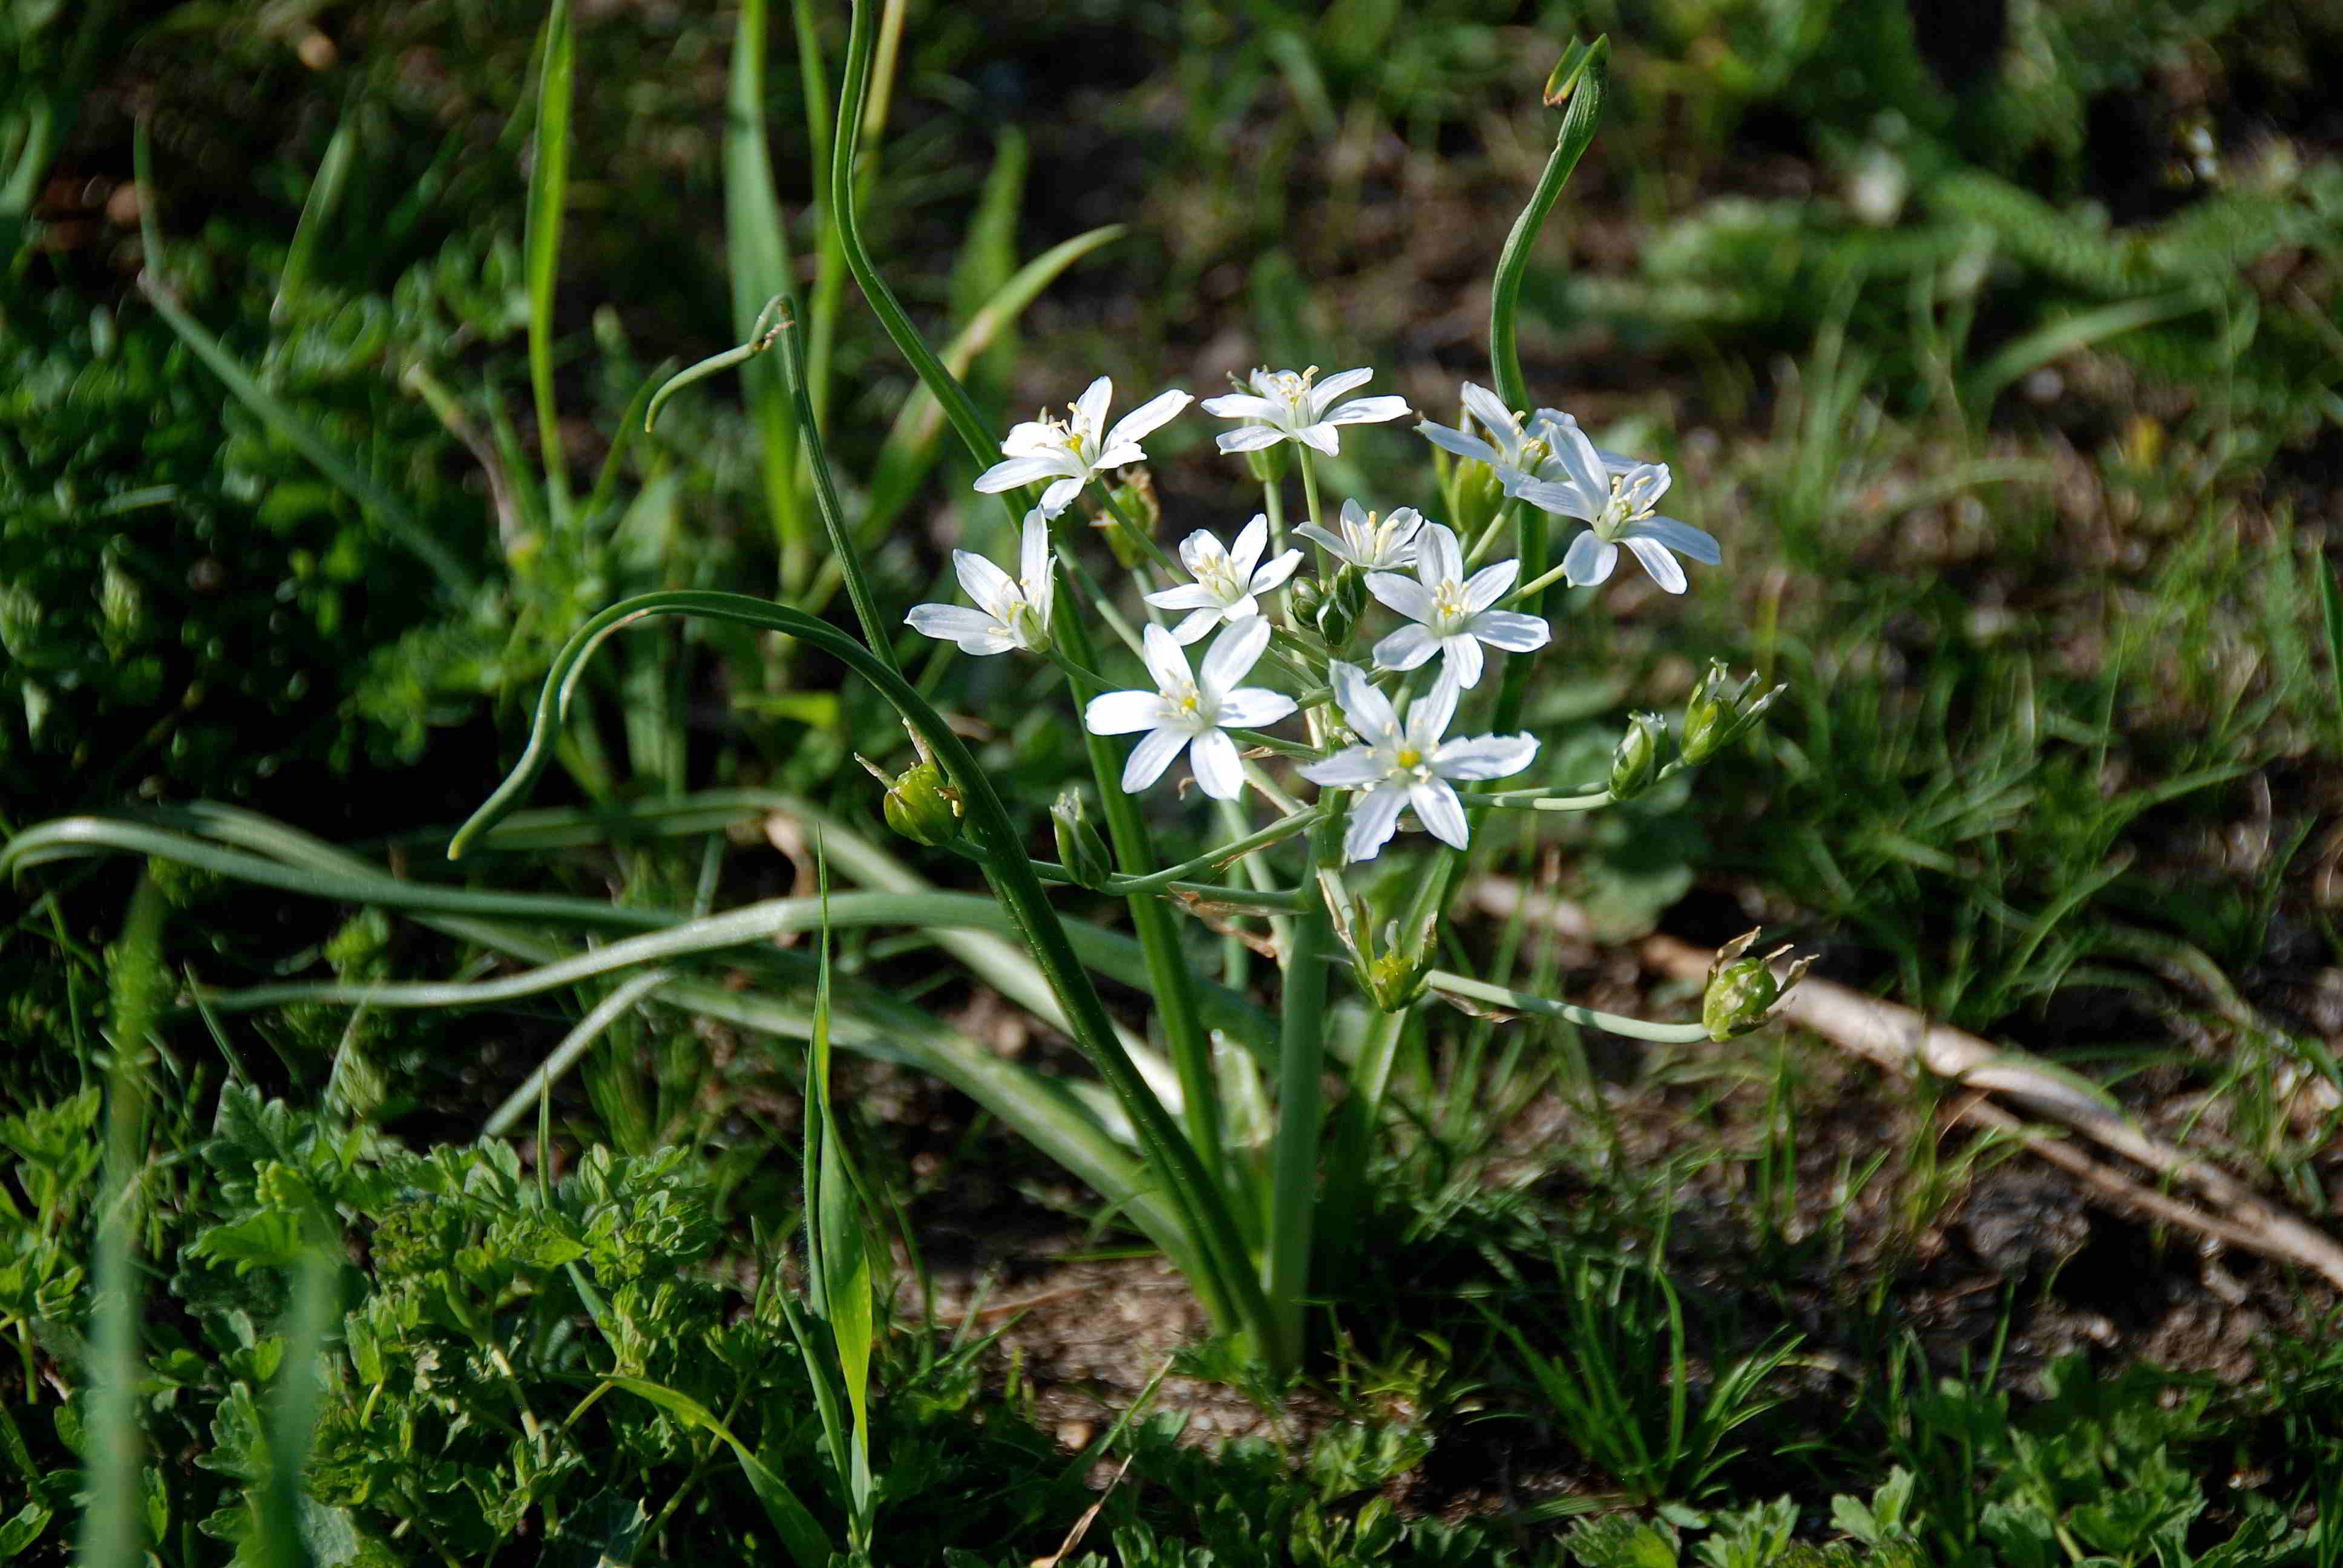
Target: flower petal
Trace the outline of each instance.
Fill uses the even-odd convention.
[[[1019,597],[1015,583],[997,566],[985,558],[966,550],[955,549],[951,556],[956,574],[964,591],[976,605],[997,617],[1005,607],[1006,601]]]
[[[1405,790],[1396,786],[1381,786],[1366,793],[1353,807],[1345,831],[1344,854],[1347,861],[1372,859],[1393,834],[1400,811],[1406,799]]]
[[[1432,756],[1431,766],[1440,777],[1471,781],[1488,780],[1510,776],[1528,767],[1536,755],[1539,742],[1527,734],[1461,738],[1443,743]]]
[[[1598,585],[1607,580],[1614,569],[1618,553],[1616,546],[1603,540],[1591,529],[1576,535],[1565,554],[1564,564],[1565,578],[1572,585],[1580,587]]]
[[[1062,464],[1053,457],[1032,456],[1029,457],[1013,457],[989,468],[974,481],[974,489],[980,493],[994,494],[1020,487],[1062,472]]]
[[[1254,615],[1232,621],[1204,656],[1199,673],[1199,685],[1209,692],[1219,694],[1228,692],[1252,669],[1270,640],[1271,628],[1265,617]]]
[[[1427,661],[1441,644],[1423,625],[1412,623],[1387,635],[1374,646],[1372,657],[1380,668],[1403,670],[1413,669]]]
[[[1411,411],[1404,398],[1397,396],[1379,396],[1374,397],[1357,399],[1336,407],[1325,415],[1323,423],[1337,425],[1385,421],[1403,417]]]
[[[1468,689],[1476,687],[1484,671],[1485,660],[1480,643],[1468,634],[1438,639],[1445,656],[1444,674],[1458,687]]]
[[[1215,438],[1218,450],[1223,454],[1235,453],[1265,448],[1289,438],[1289,433],[1281,427],[1265,424],[1249,424],[1218,434]]]
[[[1395,573],[1370,572],[1364,580],[1370,593],[1386,606],[1413,621],[1429,623],[1438,612],[1433,592],[1421,582]]]
[[[1173,389],[1162,393],[1124,416],[1108,433],[1103,444],[1111,447],[1124,442],[1138,442],[1178,415],[1192,398],[1185,390]]]
[[[1178,547],[1179,558],[1192,575],[1201,578],[1209,568],[1222,560],[1227,553],[1215,535],[1207,530],[1198,529],[1184,538]]]
[[[1331,686],[1348,725],[1363,740],[1376,744],[1397,731],[1399,722],[1387,698],[1374,687],[1360,667],[1342,661],[1333,661],[1329,668]]]
[[[1409,789],[1409,799],[1423,827],[1435,837],[1459,849],[1469,848],[1469,829],[1461,802],[1453,788],[1441,779],[1413,783]]]
[[[1017,645],[1000,621],[980,611],[962,607],[939,604],[924,604],[914,607],[906,616],[906,623],[923,636],[954,642],[964,652],[980,656],[1005,652]]]
[[[1302,551],[1290,548],[1252,574],[1248,586],[1252,594],[1269,593],[1281,586],[1292,575],[1302,560]]]
[[[1046,520],[1039,508],[1029,510],[1022,521],[1021,530],[1020,571],[1021,585],[1029,601],[1046,601],[1051,579],[1050,535]]]
[[[1046,488],[1041,498],[1041,509],[1046,518],[1053,518],[1065,509],[1079,495],[1086,480],[1086,476],[1075,475],[1060,478]]]
[[[1157,727],[1165,718],[1166,704],[1161,693],[1139,690],[1122,690],[1104,693],[1091,699],[1084,709],[1084,726],[1091,734],[1112,735],[1131,733]]]
[[[1190,583],[1148,593],[1142,597],[1145,602],[1161,608],[1178,610],[1190,610],[1207,608],[1218,608],[1220,601],[1211,589],[1199,583]]]
[[[1601,515],[1604,508],[1604,498],[1591,497],[1574,482],[1531,479],[1519,484],[1514,489],[1519,498],[1549,513],[1590,522]]]
[[[1446,525],[1429,524],[1418,537],[1418,578],[1429,588],[1445,582],[1460,581],[1463,575],[1463,556],[1460,543],[1454,531]]]
[[[1324,548],[1337,559],[1354,565],[1358,564],[1355,554],[1352,551],[1346,541],[1317,525],[1305,523],[1296,528],[1294,531],[1296,537],[1309,541]]]
[[[1452,719],[1460,697],[1460,690],[1455,682],[1443,677],[1435,681],[1431,690],[1415,699],[1411,704],[1406,718],[1406,729],[1409,742],[1416,749],[1428,754],[1437,749]]]
[[[1112,385],[1110,377],[1101,376],[1096,378],[1075,401],[1071,408],[1074,430],[1098,440],[1112,395]],[[1101,441],[1101,446],[1112,444]]]
[[[1679,595],[1686,591],[1688,583],[1681,563],[1657,538],[1631,535],[1621,541],[1634,553],[1657,585],[1669,594]]]
[[[1137,744],[1127,760],[1121,782],[1125,793],[1136,793],[1153,784],[1191,739],[1187,732],[1171,728],[1156,728],[1149,731]]]
[[[1520,427],[1513,413],[1494,393],[1476,384],[1466,382],[1461,387],[1460,398],[1463,406],[1488,432],[1500,447],[1510,454],[1519,443]]]
[[[1141,648],[1142,661],[1157,681],[1159,690],[1165,693],[1175,692],[1191,683],[1192,676],[1187,658],[1171,634],[1160,626],[1151,623],[1142,628]]]
[[[1256,513],[1240,531],[1229,553],[1234,576],[1240,583],[1249,580],[1267,544],[1268,526],[1265,513]]]
[[[1268,420],[1279,418],[1286,414],[1286,405],[1266,397],[1246,394],[1227,394],[1202,399],[1200,406],[1204,412],[1219,417]]]
[[[1260,729],[1278,722],[1292,714],[1298,706],[1292,698],[1267,689],[1244,687],[1222,694],[1218,721],[1223,726],[1245,729]]]
[[[1491,609],[1481,612],[1473,618],[1470,627],[1472,636],[1493,646],[1513,652],[1527,652],[1544,647],[1550,638],[1550,629],[1546,621],[1535,616],[1520,612]]]
[[[1521,562],[1517,558],[1493,564],[1477,572],[1463,585],[1468,609],[1481,611],[1494,604],[1509,591],[1519,575]]]
[[[1293,431],[1295,439],[1330,456],[1339,454],[1339,439],[1332,426],[1324,422],[1300,427]]]
[[[1710,565],[1722,564],[1721,548],[1715,537],[1694,526],[1671,518],[1654,516],[1642,520],[1628,530],[1626,538],[1650,538],[1693,560]]]
[[[1463,431],[1427,421],[1418,423],[1416,432],[1437,446],[1453,454],[1494,467],[1502,460],[1495,449],[1478,438]]]
[[[1570,425],[1550,427],[1554,452],[1574,485],[1585,495],[1607,498],[1610,486],[1605,466],[1598,451],[1574,420]]]
[[[1364,788],[1385,777],[1389,769],[1387,760],[1376,748],[1363,745],[1350,747],[1319,761],[1301,765],[1296,770],[1304,778],[1324,788]]]
[[[1218,606],[1196,609],[1172,629],[1172,639],[1183,648],[1199,641],[1222,621],[1224,614]]]
[[[1242,792],[1244,781],[1242,763],[1235,744],[1222,729],[1212,729],[1194,736],[1189,749],[1191,767],[1199,786],[1205,794],[1218,799],[1235,799]]]
[[[1372,379],[1375,373],[1371,367],[1343,371],[1326,377],[1312,387],[1308,397],[1308,405],[1312,411],[1312,423],[1325,418],[1324,412],[1344,395]]]

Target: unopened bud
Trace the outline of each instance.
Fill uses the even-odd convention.
[[[1711,966],[1703,1004],[1703,1023],[1712,1040],[1721,1042],[1753,1030],[1764,1024],[1783,995],[1805,975],[1813,961],[1811,956],[1796,959],[1778,979],[1772,966],[1792,950],[1787,944],[1759,959],[1746,955],[1758,932],[1755,929],[1720,948]]]
[[[961,808],[958,792],[950,787],[940,765],[925,759],[888,780],[888,774],[858,754],[857,759],[868,771],[888,784],[881,809],[885,820],[892,830],[925,847],[941,847],[959,836]]]
[[[1752,698],[1755,677],[1735,681],[1725,661],[1714,658],[1687,699],[1681,746],[1685,762],[1698,764],[1719,752],[1750,729],[1787,688],[1782,685]]]
[[[1058,857],[1076,885],[1093,890],[1102,887],[1112,869],[1106,845],[1088,818],[1081,791],[1070,789],[1060,794],[1051,809]]]
[[[1114,509],[1097,523],[1118,563],[1128,571],[1152,558],[1145,542],[1152,538],[1161,521],[1161,507],[1155,494],[1150,471],[1141,465],[1118,470],[1117,481],[1109,491]],[[1144,538],[1134,538],[1131,530],[1139,530]],[[1131,525],[1127,528],[1117,516]]]
[[[1356,982],[1380,1010],[1393,1014],[1407,1010],[1423,996],[1434,959],[1433,924],[1429,922],[1411,937],[1403,937],[1399,920],[1385,921],[1378,932],[1373,923],[1372,910],[1365,898],[1347,895],[1336,872],[1321,871],[1320,883],[1337,939],[1351,953]]]
[[[1658,714],[1647,712],[1631,715],[1627,732],[1614,750],[1608,790],[1614,800],[1625,800],[1644,792],[1656,778],[1667,733],[1664,719]]]

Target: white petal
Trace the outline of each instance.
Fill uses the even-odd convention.
[[[1461,401],[1465,408],[1509,453],[1519,439],[1519,426],[1513,414],[1494,393],[1469,381],[1461,387]]]
[[[1138,442],[1178,415],[1192,398],[1186,391],[1174,389],[1164,392],[1131,411],[1120,420],[1107,435],[1104,446],[1112,447],[1123,442]]]
[[[1517,558],[1491,565],[1475,573],[1463,586],[1468,609],[1478,611],[1496,603],[1513,586],[1519,575],[1521,562]]]
[[[1379,742],[1397,730],[1397,719],[1388,699],[1357,666],[1336,660],[1330,665],[1331,686],[1351,729],[1362,739],[1371,743]]]
[[[1379,641],[1373,649],[1373,657],[1378,668],[1402,670],[1413,669],[1430,658],[1441,644],[1423,625],[1412,623],[1393,632]]]
[[[1440,583],[1460,580],[1463,570],[1461,547],[1455,532],[1445,525],[1429,524],[1419,537],[1418,577],[1428,587],[1435,587]]]
[[[1101,735],[1127,734],[1161,725],[1165,716],[1166,704],[1161,693],[1137,690],[1122,690],[1104,693],[1091,699],[1084,709],[1084,725],[1092,733]]]
[[[1606,497],[1591,497],[1574,482],[1531,480],[1517,485],[1514,491],[1521,498],[1546,512],[1590,522],[1601,515]]]
[[[1085,477],[1078,475],[1061,478],[1046,488],[1041,498],[1041,508],[1045,517],[1053,518],[1071,503],[1080,493],[1085,482]]]
[[[1610,488],[1606,468],[1598,451],[1574,421],[1566,427],[1554,427],[1554,446],[1556,456],[1576,487],[1589,496],[1607,498]]]
[[[1112,387],[1111,378],[1102,376],[1095,379],[1075,401],[1072,407],[1073,424],[1076,430],[1097,439],[1111,400]],[[1110,441],[1100,445],[1111,445]]]
[[[1370,593],[1387,607],[1413,621],[1428,622],[1438,613],[1433,592],[1418,581],[1395,573],[1372,572],[1366,576],[1365,582]]]
[[[1128,759],[1121,779],[1121,787],[1126,793],[1136,793],[1153,784],[1191,738],[1185,731],[1169,728],[1158,728],[1149,731],[1135,746]]]
[[[1465,432],[1423,420],[1416,427],[1417,433],[1451,453],[1493,467],[1500,462],[1499,453],[1486,443]]]
[[[1225,557],[1226,553],[1215,535],[1206,530],[1198,529],[1183,538],[1178,548],[1178,553],[1182,563],[1194,577],[1202,578],[1209,568]]]
[[[906,617],[907,624],[923,636],[956,643],[963,651],[976,656],[1003,653],[1017,645],[1000,621],[980,611],[960,607],[939,604],[924,604],[914,607]]]
[[[1172,639],[1182,648],[1194,644],[1211,632],[1223,618],[1222,610],[1216,607],[1197,609],[1184,618],[1172,631]]]
[[[1460,697],[1459,685],[1444,675],[1433,683],[1431,690],[1418,698],[1410,705],[1406,719],[1408,741],[1418,749],[1428,754],[1437,749],[1453,717]]]
[[[1296,771],[1312,782],[1327,788],[1364,788],[1385,777],[1389,770],[1388,759],[1375,748],[1353,745],[1326,759],[1300,766]]]
[[[1373,859],[1392,837],[1405,797],[1404,789],[1393,786],[1373,789],[1353,804],[1346,828],[1344,849],[1345,860],[1357,861]]]
[[[1550,638],[1550,628],[1544,619],[1525,613],[1492,609],[1476,614],[1470,625],[1471,634],[1482,641],[1512,652],[1528,652],[1545,646]]]
[[[1721,564],[1721,548],[1717,540],[1704,530],[1671,518],[1654,516],[1635,524],[1628,532],[1628,538],[1642,537],[1650,538],[1689,558],[1708,565]]]
[[[1142,661],[1157,681],[1160,691],[1171,693],[1187,685],[1192,679],[1188,659],[1170,633],[1161,626],[1151,624],[1142,628]]]
[[[1245,394],[1229,394],[1202,399],[1200,406],[1205,412],[1219,417],[1268,420],[1282,417],[1286,412],[1286,405],[1265,397]]]
[[[1322,422],[1297,428],[1293,432],[1295,439],[1330,456],[1339,454],[1339,440],[1333,426]]]
[[[1145,602],[1164,609],[1183,610],[1219,607],[1219,599],[1211,589],[1198,583],[1190,583],[1151,592],[1142,596]]]
[[[1592,529],[1581,533],[1574,539],[1565,554],[1564,565],[1566,580],[1573,585],[1582,587],[1602,584],[1612,575],[1618,552],[1616,546],[1602,540]]]
[[[1038,420],[1018,422],[1001,444],[1003,454],[1011,457],[1046,456],[1065,453],[1065,445],[1062,429]]]
[[[1444,780],[1437,779],[1414,784],[1409,788],[1409,799],[1421,822],[1433,835],[1460,850],[1469,847],[1469,829],[1463,808],[1453,789]]]
[[[1369,513],[1355,498],[1346,498],[1340,508],[1340,524],[1346,528],[1363,528],[1366,527]]]
[[[1404,398],[1397,396],[1380,396],[1374,397],[1353,400],[1335,407],[1325,416],[1324,423],[1337,425],[1385,421],[1404,416],[1411,410]]]
[[[1248,586],[1252,594],[1272,592],[1285,582],[1293,573],[1302,560],[1302,551],[1290,548],[1252,574]]]
[[[1022,521],[1021,532],[1020,576],[1030,600],[1045,597],[1051,580],[1049,530],[1040,508],[1027,512]]]
[[[989,467],[974,483],[973,487],[980,493],[993,494],[1017,487],[1061,472],[1063,465],[1053,458],[1041,457],[1015,457]]]
[[[1687,589],[1687,579],[1681,565],[1674,555],[1658,540],[1648,537],[1630,535],[1622,541],[1636,557],[1657,585],[1668,593],[1680,595]]]
[[[1322,547],[1336,558],[1354,565],[1358,563],[1357,557],[1346,541],[1317,525],[1305,523],[1296,528],[1294,531],[1297,537]]]
[[[1218,722],[1224,726],[1245,729],[1261,729],[1278,722],[1293,713],[1297,706],[1294,699],[1282,693],[1261,688],[1244,687],[1222,694]]]
[[[1095,474],[1137,465],[1145,461],[1146,454],[1136,442],[1126,440],[1105,447],[1090,463],[1090,471]]]
[[[955,571],[963,589],[976,605],[997,616],[1001,612],[1006,601],[1019,597],[1014,583],[1001,568],[986,558],[969,551],[955,549],[952,556]]]
[[[1277,427],[1265,424],[1250,424],[1220,433],[1215,438],[1218,451],[1226,454],[1266,448],[1288,438],[1288,432]]]
[[[1538,749],[1537,739],[1523,734],[1512,736],[1492,735],[1451,740],[1440,746],[1432,757],[1432,767],[1440,777],[1466,780],[1488,780],[1510,776],[1531,765]]]
[[[1266,618],[1255,615],[1233,620],[1205,655],[1201,667],[1199,683],[1203,689],[1218,694],[1231,690],[1252,669],[1270,640],[1271,628]]]
[[[1317,383],[1311,390],[1307,403],[1312,413],[1312,422],[1324,418],[1324,411],[1345,394],[1372,379],[1374,373],[1372,367],[1362,367],[1337,373]]]
[[[1265,513],[1256,513],[1239,533],[1230,552],[1233,575],[1241,583],[1250,578],[1267,544],[1268,526]]]
[[[1484,670],[1484,658],[1479,642],[1468,635],[1439,639],[1445,657],[1445,672],[1458,687],[1470,689],[1477,685]]]
[[[1235,799],[1243,789],[1242,769],[1234,742],[1220,729],[1212,729],[1195,736],[1189,749],[1190,764],[1199,785],[1205,794],[1218,799]]]

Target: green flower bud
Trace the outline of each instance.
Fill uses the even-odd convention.
[[[1337,874],[1322,870],[1319,876],[1336,937],[1352,955],[1355,980],[1377,1008],[1386,1012],[1402,1012],[1423,997],[1435,955],[1431,923],[1410,939],[1403,938],[1397,920],[1386,921],[1377,932],[1370,906],[1363,897],[1345,897]]]
[[[1151,538],[1161,521],[1161,506],[1155,495],[1151,474],[1144,467],[1135,467],[1120,471],[1110,493],[1115,508],[1137,528]],[[1152,558],[1143,538],[1134,538],[1111,513],[1097,521],[1096,526],[1104,533],[1111,551],[1122,568],[1131,571]]]
[[[1281,440],[1268,447],[1252,449],[1244,454],[1249,470],[1257,482],[1266,485],[1279,484],[1284,475],[1290,456],[1290,443]]]
[[[1069,789],[1060,795],[1051,809],[1058,858],[1078,885],[1093,890],[1102,887],[1113,869],[1105,843],[1087,817],[1083,798],[1080,790]]]
[[[1314,622],[1331,648],[1340,650],[1346,645],[1364,608],[1367,597],[1363,574],[1345,565],[1322,587],[1321,606]]]
[[[1289,580],[1285,589],[1286,602],[1294,622],[1306,625],[1316,625],[1326,598],[1321,580],[1309,577],[1296,577]]]
[[[961,808],[958,792],[950,786],[940,767],[930,761],[922,761],[897,776],[885,790],[883,818],[894,831],[921,845],[932,848],[950,843],[959,834]]]
[[[1754,698],[1750,695],[1755,677],[1736,682],[1725,661],[1714,658],[1687,699],[1681,748],[1684,760],[1696,765],[1719,752],[1752,728],[1787,688],[1782,685]]]
[[[1455,460],[1450,488],[1450,525],[1468,547],[1496,518],[1507,500],[1496,471],[1485,463],[1469,459]]]
[[[1609,787],[1613,799],[1624,801],[1644,792],[1656,778],[1667,736],[1665,721],[1660,715],[1647,712],[1631,715],[1628,730],[1614,750]]]
[[[1794,960],[1781,976],[1776,976],[1772,966],[1792,949],[1786,944],[1761,959],[1745,956],[1759,931],[1753,930],[1724,946],[1712,962],[1703,1003],[1703,1023],[1712,1040],[1721,1042],[1753,1030],[1764,1024],[1779,999],[1805,975],[1813,961],[1811,956]]]

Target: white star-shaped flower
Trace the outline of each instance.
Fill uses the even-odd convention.
[[[1382,395],[1337,404],[1338,397],[1373,378],[1373,368],[1364,367],[1343,371],[1312,386],[1317,371],[1314,366],[1302,371],[1255,369],[1248,377],[1253,392],[1225,395],[1204,399],[1202,407],[1218,417],[1242,419],[1247,422],[1215,437],[1220,450],[1225,454],[1263,448],[1290,438],[1332,456],[1339,450],[1336,426],[1389,420],[1410,412],[1403,397]]]
[[[1402,808],[1413,807],[1423,828],[1457,849],[1467,848],[1469,831],[1462,803],[1449,780],[1488,780],[1518,773],[1534,760],[1539,743],[1527,734],[1443,739],[1458,701],[1459,686],[1446,676],[1410,706],[1403,723],[1361,668],[1337,660],[1329,667],[1332,690],[1358,744],[1298,770],[1320,786],[1363,790],[1349,817],[1344,841],[1345,859],[1372,859],[1393,834]]]
[[[1565,431],[1584,440],[1574,416],[1544,407],[1524,417],[1508,410],[1495,394],[1475,384],[1463,383],[1460,397],[1472,420],[1489,433],[1485,440],[1465,428],[1453,428],[1424,420],[1416,430],[1444,450],[1490,466],[1499,477],[1504,495],[1523,496],[1526,484],[1564,477],[1564,471],[1556,457],[1557,448],[1568,439]],[[1622,473],[1636,466],[1634,459],[1589,447],[1596,451],[1598,463]]]
[[[1664,591],[1681,595],[1687,588],[1685,574],[1672,551],[1711,566],[1722,561],[1716,538],[1694,526],[1654,514],[1654,508],[1669,487],[1672,477],[1666,465],[1623,461],[1594,447],[1574,424],[1553,427],[1559,477],[1536,479],[1521,487],[1520,497],[1544,510],[1589,522],[1591,529],[1574,538],[1564,558],[1564,575],[1575,587],[1600,584],[1611,576],[1624,543]]]
[[[1172,631],[1174,640],[1183,646],[1196,642],[1223,619],[1232,623],[1262,613],[1256,596],[1272,591],[1290,578],[1302,557],[1299,549],[1289,549],[1263,566],[1259,562],[1267,544],[1268,528],[1265,514],[1256,514],[1239,534],[1232,548],[1224,548],[1215,534],[1199,529],[1189,535],[1179,547],[1180,557],[1195,581],[1144,595],[1146,601],[1161,608],[1192,610]]]
[[[1052,480],[1041,497],[1042,516],[1052,518],[1071,504],[1087,482],[1096,475],[1144,461],[1146,456],[1138,442],[1176,416],[1192,399],[1186,391],[1168,390],[1133,410],[1108,428],[1103,426],[1112,390],[1110,377],[1101,377],[1071,405],[1067,420],[1042,419],[1017,424],[1001,447],[1006,459],[988,469],[975,483],[974,489],[990,495],[1045,479]]]
[[[1159,685],[1155,691],[1135,689],[1104,693],[1091,699],[1084,712],[1085,726],[1092,734],[1113,735],[1146,731],[1130,755],[1121,780],[1125,793],[1136,793],[1152,784],[1184,746],[1198,786],[1214,799],[1235,799],[1244,783],[1238,750],[1224,727],[1253,729],[1276,722],[1295,711],[1293,699],[1264,689],[1237,686],[1266,648],[1272,632],[1265,618],[1253,616],[1232,622],[1205,654],[1201,668],[1192,675],[1186,653],[1160,625],[1143,628],[1143,660]]]
[[[953,551],[953,565],[962,587],[977,608],[932,602],[915,606],[906,616],[907,624],[922,635],[956,643],[963,652],[981,657],[1017,648],[1037,652],[1048,648],[1054,595],[1048,528],[1039,508],[1027,513],[1021,528],[1019,577],[1012,578],[984,557],[963,550]]]
[[[1417,538],[1425,521],[1414,508],[1401,507],[1382,518],[1365,510],[1354,500],[1345,500],[1340,513],[1339,536],[1314,524],[1305,524],[1295,529],[1297,535],[1322,546],[1337,559],[1364,571],[1399,570],[1414,566],[1418,556]]]
[[[1520,571],[1518,558],[1486,567],[1464,581],[1461,547],[1454,532],[1443,525],[1427,524],[1420,534],[1415,579],[1387,572],[1370,573],[1364,580],[1373,596],[1413,622],[1384,637],[1372,650],[1375,663],[1383,668],[1406,670],[1420,667],[1436,651],[1444,654],[1446,670],[1462,689],[1475,687],[1484,668],[1481,643],[1522,653],[1544,647],[1550,638],[1546,621],[1532,615],[1491,608],[1511,589]]]

